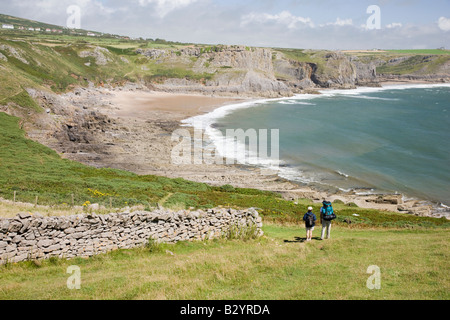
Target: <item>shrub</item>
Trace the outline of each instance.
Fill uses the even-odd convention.
[[[235,192],[236,189],[233,186],[229,185],[225,185],[221,187],[220,186],[220,190],[223,192]]]

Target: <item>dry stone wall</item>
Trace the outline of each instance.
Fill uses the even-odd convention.
[[[29,260],[47,259],[53,257],[65,258],[88,257],[118,249],[128,249],[146,245],[152,239],[157,242],[171,243],[219,238],[231,231],[236,232],[251,232],[258,236],[262,235],[262,220],[255,208],[242,211],[219,209],[214,209],[206,211],[187,211],[173,212],[161,209],[153,212],[112,213],[107,215],[86,214],[61,217],[44,217],[38,214],[20,213],[13,219],[0,218],[0,265],[10,262],[14,263]]]

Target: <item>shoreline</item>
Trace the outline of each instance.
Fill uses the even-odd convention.
[[[227,184],[242,188],[252,188],[280,193],[286,199],[293,200],[301,198],[309,199],[313,203],[320,203],[325,199],[332,201],[340,200],[346,203],[354,203],[363,208],[397,212],[399,208],[406,209],[399,212],[428,216],[432,216],[432,208],[419,200],[403,201],[402,195],[359,195],[340,192],[330,193],[280,177],[277,172],[261,174],[261,167],[235,163],[230,165],[226,164],[198,165],[194,164],[178,165],[171,163],[171,153],[177,142],[171,139],[172,133],[179,129],[189,130],[193,134],[194,128],[186,126],[185,121],[193,117],[204,116],[224,108],[229,109],[238,104],[250,104],[262,101],[292,99],[288,97],[269,99],[234,97],[219,97],[196,94],[171,93],[146,90],[142,88],[89,88],[80,88],[72,92],[58,96],[64,104],[68,103],[78,110],[85,110],[91,122],[92,113],[101,120],[96,130],[88,129],[80,134],[90,133],[88,144],[48,138],[56,129],[51,127],[45,131],[28,128],[30,138],[50,147],[60,153],[62,157],[80,162],[95,167],[106,167],[130,171],[142,175],[153,175],[184,179],[219,186]],[[75,119],[67,118],[65,122],[72,123]],[[68,107],[64,106],[61,115],[66,112]],[[102,117],[110,120],[105,121]]]
[[[360,192],[364,190],[357,189],[349,191],[345,191],[335,186],[330,186],[338,191],[332,192],[324,191],[326,187],[322,188],[303,182],[297,182],[280,176],[278,172],[279,177],[298,187],[288,192],[283,192],[286,198],[294,199],[299,197],[308,198],[316,203],[321,202],[320,198],[326,199],[331,201],[338,200],[342,201],[347,204],[352,202],[356,204],[361,208],[374,209],[420,215],[441,217],[444,216],[450,219],[450,213],[449,208],[441,203],[434,203],[434,202],[413,197],[411,198],[404,194],[383,192],[372,189],[368,192]],[[355,89],[324,89],[318,90],[321,95],[329,91],[340,91],[345,92],[350,90],[373,89],[373,91],[395,89],[396,86],[400,89],[419,88],[423,86],[449,86],[448,83],[434,83],[412,80],[414,81],[385,81],[380,83],[381,87],[359,87]],[[225,105],[230,110],[241,108],[247,108],[260,102],[275,101],[297,98],[302,95],[296,95],[293,97],[288,97],[268,99],[256,99],[251,101],[247,104]],[[195,127],[194,119],[202,118],[204,114],[183,120],[182,123]],[[246,163],[242,164],[251,167],[261,168],[261,166],[253,166]],[[215,122],[214,120],[209,125],[214,126]],[[217,120],[221,116],[212,119]]]

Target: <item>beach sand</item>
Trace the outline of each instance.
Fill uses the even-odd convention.
[[[178,121],[204,113],[210,112],[217,108],[227,104],[242,102],[242,99],[238,99],[214,97],[210,97],[202,95],[184,94],[174,94],[162,92],[142,91],[121,91],[119,92],[110,92],[113,96],[111,102],[117,107],[113,115],[125,118],[164,118],[164,120],[174,120]]]

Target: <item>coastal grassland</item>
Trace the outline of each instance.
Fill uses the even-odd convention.
[[[288,59],[299,62],[306,63],[310,63],[315,64],[317,68],[317,72],[324,72],[326,63],[326,58],[325,60],[324,56],[331,51],[321,50],[313,50],[295,49],[275,48],[274,51],[280,52]]]
[[[1,61],[0,63],[6,70],[9,77],[17,80],[12,83],[20,83],[21,87],[31,88],[48,89],[56,93],[65,92],[76,86],[87,86],[89,82],[97,84],[107,80],[120,79],[123,74],[128,71],[127,65],[112,55],[107,56],[111,63],[115,64],[115,68],[111,69],[105,66],[97,65],[94,57],[89,56],[85,58],[80,58],[79,53],[86,50],[93,50],[85,44],[77,43],[68,45],[67,43],[59,43],[50,47],[45,45],[28,41],[15,41],[8,39],[0,38],[0,46],[2,54],[7,57],[7,61]],[[17,90],[5,90],[1,92],[0,99],[7,99],[13,95]],[[11,54],[11,50],[14,50],[14,54]]]
[[[407,54],[420,55],[418,54],[427,55],[450,55],[450,50],[434,49],[411,49],[409,50],[386,50],[390,53],[397,54]]]
[[[314,59],[314,54],[318,52],[308,50],[300,49],[290,49],[280,48],[276,48],[273,50],[283,53],[286,58],[296,61],[301,62],[316,62],[318,61]]]
[[[35,112],[41,112],[41,109],[33,99],[32,99],[24,88],[24,84],[26,87],[26,81],[20,81],[23,80],[19,77],[17,77],[6,68],[0,71],[0,83],[3,83],[0,87],[0,105],[5,105],[11,103],[16,106],[24,107]]]
[[[0,59],[0,66],[2,70],[2,83],[9,84],[0,90],[0,103],[5,104],[12,102],[17,103],[17,99],[12,98],[18,94],[27,95],[25,88],[47,89],[57,93],[63,93],[79,86],[86,87],[90,85],[100,86],[106,83],[113,85],[121,85],[126,82],[136,82],[142,80],[152,82],[170,78],[181,78],[204,81],[212,78],[213,74],[197,73],[191,70],[192,61],[184,62],[157,62],[136,53],[138,48],[159,48],[176,50],[186,46],[185,44],[167,42],[163,40],[142,41],[117,39],[106,37],[82,37],[66,35],[26,34],[17,33],[9,34],[0,31],[0,53],[7,59]],[[21,96],[20,106],[24,107],[31,106],[35,107],[32,101],[26,101]]]
[[[320,232],[317,227],[310,243],[303,242],[305,231],[303,226],[266,224],[264,228],[265,236],[259,239],[239,240],[214,240],[202,242],[182,242],[175,245],[161,244],[130,250],[120,250],[86,259],[77,258],[72,260],[54,259],[43,261],[29,261],[0,267],[0,299],[25,299],[66,300],[103,299],[136,300],[142,299],[161,300],[208,300],[240,300],[369,299],[373,300],[390,299],[398,300],[419,299],[431,299],[446,300],[450,298],[450,281],[448,273],[449,241],[447,230],[354,230],[333,225],[332,239],[321,241],[316,239]],[[67,289],[67,268],[74,265],[81,269],[81,290],[71,290]],[[371,274],[367,273],[368,267],[377,265],[381,272],[381,290],[369,290],[366,285]]]

